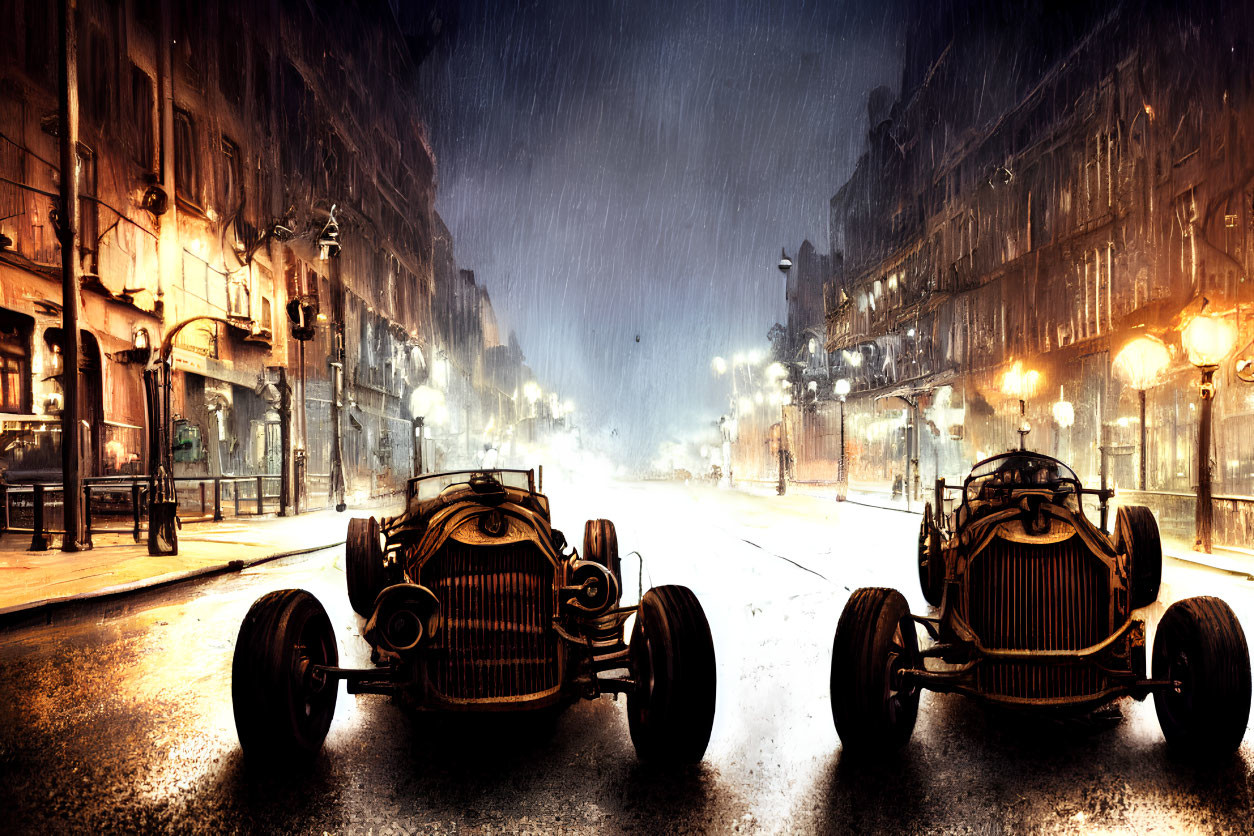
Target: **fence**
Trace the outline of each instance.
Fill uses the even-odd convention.
[[[276,475],[197,477],[175,477],[178,502],[176,512],[183,522],[220,521],[230,517],[255,516],[279,510],[279,488],[281,476]],[[83,484],[83,508],[85,532],[89,542],[93,534],[131,534],[137,542],[143,538],[147,525],[150,484],[147,476],[89,477]],[[63,502],[64,486],[58,482],[0,486],[0,531],[32,534],[31,550],[48,548],[50,534],[64,534]],[[329,475],[308,474],[309,482],[321,481],[329,485]],[[304,504],[301,510],[317,510],[325,506]],[[317,496],[311,483],[307,494]]]
[[[1191,543],[1195,536],[1196,494],[1188,492],[1160,491],[1139,491],[1120,489],[1113,504],[1144,505],[1151,508],[1158,520],[1160,531],[1165,535]],[[1254,547],[1254,496],[1216,494],[1212,496],[1213,506],[1213,520],[1212,537],[1216,545],[1240,551],[1248,551]]]

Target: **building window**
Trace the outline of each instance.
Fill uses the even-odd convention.
[[[201,185],[193,122],[189,114],[181,110],[176,110],[174,115],[175,165],[176,193],[177,197],[195,206],[199,207],[201,196]]]
[[[253,71],[253,97],[256,117],[260,126],[265,133],[269,134],[272,122],[271,111],[271,90],[269,56],[263,50],[255,48]]]
[[[115,53],[107,46],[104,33],[93,26],[85,39],[86,47],[78,66],[78,81],[81,109],[85,122],[98,127],[109,121],[111,97],[114,89],[113,76],[113,60]]]
[[[78,158],[80,170],[79,229],[80,256],[82,260],[82,268],[85,272],[96,273],[98,266],[98,252],[100,241],[99,217],[100,211],[97,198],[97,166],[95,156],[80,143]]]
[[[153,79],[144,71],[132,63],[131,70],[131,116],[130,121],[134,131],[133,142],[133,150],[135,161],[146,171],[155,171],[155,100]]]
[[[134,15],[137,22],[151,33],[155,33],[159,25],[159,0],[134,0],[133,5]]]
[[[227,290],[228,316],[247,319],[251,317],[249,274],[248,270],[242,270],[227,279]]]
[[[219,46],[219,86],[225,100],[229,103],[238,107],[243,103],[246,81],[246,57],[244,53],[244,44],[243,27],[235,12],[224,3],[220,17]]]
[[[56,5],[45,0],[26,0],[25,6],[26,52],[25,69],[30,76],[50,88],[55,82],[55,65],[53,58],[58,54],[54,40]]]
[[[221,199],[223,208],[230,214],[242,210],[244,201],[243,170],[241,155],[238,146],[226,137],[222,137],[221,144],[222,159],[221,174]]]
[[[0,413],[21,413],[30,412],[30,341],[34,323],[29,318],[7,311],[0,311]]]
[[[201,5],[194,3],[174,3],[175,10],[173,16],[173,55],[182,65],[187,85],[198,90],[203,90],[202,68],[203,64],[203,22],[200,18]]]

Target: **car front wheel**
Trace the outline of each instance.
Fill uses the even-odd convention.
[[[628,693],[627,708],[631,737],[640,758],[646,761],[677,763],[696,763],[703,756],[710,737],[715,709],[716,677],[714,650],[709,625],[701,605],[691,590],[682,586],[661,586],[648,590],[641,599],[630,644],[631,673],[636,687]]]
[[[899,749],[909,740],[915,724],[919,700],[919,690],[900,681],[900,671],[917,667],[921,662],[916,631],[905,598],[896,590],[884,588],[861,588],[854,592],[842,612],[835,635],[830,680],[830,695],[834,722],[845,751],[859,754],[884,754]]]
[[[1242,627],[1230,607],[1218,598],[1204,596],[1185,599],[1170,605],[1159,624],[1153,645],[1152,670],[1154,679],[1178,681],[1180,690],[1162,689],[1155,692],[1155,709],[1168,744],[1192,757],[1209,758],[1230,754],[1236,750],[1243,738],[1249,716],[1251,695],[1251,674],[1249,653]]]
[[[240,629],[234,653],[232,672],[232,699],[237,732],[245,756],[266,759],[307,759],[318,752],[327,734],[334,711],[339,684],[315,669],[317,665],[336,667],[339,661],[333,630],[323,606],[306,590],[289,589],[269,593],[253,603]]]
[[[1126,555],[1130,561],[1131,603],[1132,608],[1140,608],[1153,603],[1157,600],[1161,582],[1162,562],[1162,550],[1158,526],[1152,511],[1146,506],[1121,506],[1116,513],[1115,550]]]
[[[917,563],[921,590],[927,603],[933,606],[938,606],[942,603],[944,580],[944,569],[939,532],[936,526],[931,503],[925,505],[919,536]]]
[[[605,567],[621,582],[621,565],[615,526],[611,520],[605,519],[587,520],[585,526],[582,559],[595,562]]]
[[[377,594],[388,585],[384,563],[379,522],[375,517],[365,518],[354,518],[349,521],[345,548],[346,562],[346,576],[348,595],[352,609],[367,619],[372,615]]]

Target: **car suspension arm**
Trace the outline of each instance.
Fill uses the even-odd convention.
[[[324,676],[331,680],[345,680],[347,693],[391,693],[396,685],[401,684],[403,680],[400,668],[394,665],[386,668],[350,669],[324,665],[315,665],[312,669],[314,673]]]

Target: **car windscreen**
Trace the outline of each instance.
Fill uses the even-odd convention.
[[[997,457],[981,463],[972,472],[968,479],[965,492],[967,501],[986,499],[991,491],[1006,491],[1018,489],[1043,488],[1075,495],[1079,487],[1078,478],[1070,468],[1058,461],[1047,457],[1024,454]]]
[[[435,498],[444,490],[452,485],[469,483],[471,476],[477,473],[486,473],[507,487],[526,491],[530,489],[530,471],[500,470],[483,471],[467,470],[427,475],[420,478],[415,486],[418,500],[423,501]]]

